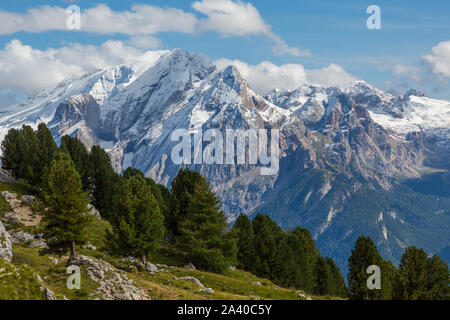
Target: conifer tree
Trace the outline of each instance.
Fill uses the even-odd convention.
[[[255,258],[254,237],[252,224],[247,215],[240,215],[237,219],[233,228],[235,230],[237,238],[237,255],[238,267],[245,270],[252,272],[255,266]]]
[[[173,239],[180,235],[179,224],[188,216],[187,207],[189,200],[189,195],[193,193],[195,184],[204,178],[198,173],[194,171],[186,169],[180,169],[177,175],[171,183],[171,201],[169,205],[169,215],[167,218],[167,223],[169,230],[169,234]]]
[[[450,300],[450,288],[449,284],[450,278],[449,269],[447,263],[438,256],[433,254],[433,257],[429,258],[427,268],[428,272],[427,287],[428,296],[425,298],[433,300]]]
[[[306,229],[298,227],[293,231],[289,233],[288,242],[293,252],[296,266],[295,275],[295,286],[307,292],[312,293],[314,292],[315,280],[314,271],[316,264],[316,262],[320,255],[311,236],[310,232]]]
[[[314,271],[315,279],[315,281],[314,294],[323,296],[329,294],[332,290],[330,280],[331,280],[331,276],[330,272],[329,267],[326,260],[322,257],[318,258],[316,264]]]
[[[77,170],[79,173],[82,180],[84,190],[87,191],[91,189],[91,185],[89,177],[89,153],[85,146],[79,139],[71,137],[66,135],[61,138],[60,150],[69,154],[75,165]]]
[[[10,129],[5,137],[2,142],[2,168],[10,171],[16,179],[21,178],[22,167],[24,163],[25,154],[26,150],[26,143],[21,131],[17,129]]]
[[[357,240],[353,251],[349,259],[349,271],[348,278],[350,298],[358,300],[390,299],[392,295],[389,272],[386,267],[386,262],[381,257],[375,245],[371,239],[367,237],[361,236]],[[380,266],[381,273],[381,289],[369,289],[367,285],[367,280],[370,276],[367,272],[367,268],[372,265]]]
[[[294,254],[289,245],[285,234],[278,242],[276,252],[276,257],[271,270],[272,275],[271,276],[274,282],[280,285],[285,287],[289,287],[294,285],[295,270],[297,266],[295,264],[294,258]]]
[[[254,243],[255,251],[258,257],[256,261],[255,270],[256,275],[272,279],[274,267],[277,256],[277,249],[279,241],[283,238],[283,232],[279,226],[275,222],[270,219],[268,215],[258,214],[252,221],[254,233],[255,234]]]
[[[10,170],[16,179],[22,179],[33,186],[41,186],[44,175],[48,172],[48,168],[54,154],[57,150],[57,146],[52,137],[50,132],[44,123],[40,123],[36,132],[29,126],[25,125],[20,129],[11,129],[5,137],[2,143],[2,167],[7,170]]]
[[[87,207],[88,203],[87,193],[82,191],[82,187],[81,180],[69,155],[61,152],[57,152],[52,160],[48,175],[46,176],[44,186],[44,201],[47,208],[44,212],[43,223],[43,236],[46,240],[48,247],[48,251],[60,255],[70,250],[70,257],[69,262],[73,260],[76,256],[75,246],[85,243],[85,230],[90,220],[90,216],[82,214],[88,211]]]
[[[32,185],[39,185],[41,181],[41,178],[37,169],[40,165],[39,153],[39,142],[36,135],[35,131],[31,127],[27,125],[23,125],[21,130],[23,136],[25,140],[25,153],[22,166],[21,177],[27,182]]]
[[[36,132],[36,137],[38,141],[37,156],[37,161],[34,166],[34,171],[37,178],[36,180],[40,183],[43,181],[43,177],[47,174],[52,160],[54,155],[58,150],[58,148],[54,140],[50,131],[44,123],[40,123]]]
[[[99,210],[102,216],[108,219],[115,214],[117,200],[116,196],[119,192],[118,188],[120,184],[121,177],[113,169],[108,155],[100,146],[92,146],[89,158],[89,176],[91,180],[93,189],[92,192],[94,206]]]
[[[181,176],[175,179],[175,197],[182,202],[182,206],[177,206],[176,221],[176,228],[177,234],[175,240],[176,246],[183,251],[187,259],[199,268],[216,272],[222,272],[236,260],[236,243],[233,235],[227,232],[226,216],[220,209],[220,202],[216,195],[212,192],[208,183],[200,174],[187,170],[180,170]],[[192,176],[193,180],[185,179]],[[193,185],[191,181],[195,181]]]
[[[152,194],[150,187],[142,176],[138,175],[131,175],[128,179],[124,179],[118,199],[117,215],[115,215],[110,219],[113,226],[113,232],[107,235],[110,249],[115,253],[126,255],[130,255],[141,259],[144,264],[146,263],[146,258],[160,243],[163,239],[164,233],[164,227],[163,216],[160,210],[157,202]]]
[[[147,183],[150,187],[153,195],[157,201],[161,212],[165,219],[170,214],[168,213],[170,202],[170,191],[165,187],[161,185],[156,184],[154,180],[145,176],[143,172],[136,168],[128,167],[123,173],[123,178],[126,179],[136,175],[141,177],[145,179]]]
[[[329,288],[328,295],[340,297],[344,298],[348,297],[348,291],[346,285],[345,280],[339,268],[332,258],[326,257],[325,260],[327,264],[329,272]]]
[[[395,293],[394,298],[399,300],[448,299],[449,295],[449,289],[448,285],[449,277],[448,265],[435,255],[429,259],[424,250],[414,247],[408,247],[402,256],[395,285]]]

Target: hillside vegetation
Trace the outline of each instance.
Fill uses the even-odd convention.
[[[311,296],[300,290],[279,287],[267,279],[259,278],[246,271],[230,268],[221,274],[197,270],[189,270],[184,268],[183,260],[178,257],[170,245],[165,244],[150,254],[149,259],[153,265],[158,266],[158,272],[153,273],[137,268],[133,268],[134,264],[127,261],[123,261],[123,257],[111,256],[104,248],[106,231],[112,229],[110,223],[104,220],[94,219],[87,229],[87,240],[88,246],[78,250],[77,254],[110,264],[116,274],[122,274],[129,279],[145,298],[155,300],[178,300],[182,299],[191,300],[213,299],[234,300],[238,299],[249,300],[259,299],[294,300],[304,300],[309,297],[313,299],[337,299],[339,298]],[[80,300],[105,297],[101,295],[95,295],[100,283],[93,280],[85,267],[81,267],[81,289],[69,290],[65,284],[70,275],[66,273],[68,256],[59,257],[49,254],[39,255],[40,248],[30,246],[37,240],[29,240],[13,245],[13,258],[10,263],[0,258],[0,300],[21,299],[39,300],[48,298],[42,286],[51,291],[54,299],[61,299]],[[0,191],[18,192],[23,191],[20,195],[29,194],[30,189],[22,184],[0,183]],[[26,227],[21,224],[4,223],[10,233],[15,233],[20,231],[31,232],[39,232],[39,226]],[[1,217],[10,210],[8,202],[0,196]],[[182,280],[192,276],[200,281],[204,288],[189,280]],[[213,293],[201,292],[205,288],[211,288]]]

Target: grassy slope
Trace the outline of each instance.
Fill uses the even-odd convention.
[[[178,300],[183,299],[190,300],[213,299],[233,300],[240,299],[251,299],[255,297],[260,297],[264,299],[291,300],[297,300],[297,290],[293,289],[280,288],[267,279],[262,279],[242,270],[229,270],[222,274],[199,271],[187,270],[182,267],[185,263],[167,246],[163,246],[151,255],[150,261],[155,264],[164,264],[170,266],[167,272],[160,272],[152,275],[146,272],[126,272],[127,277],[133,280],[134,285],[146,291],[155,300]],[[30,248],[27,243],[12,246],[14,254],[12,265],[1,260],[0,271],[0,299],[44,299],[43,295],[39,290],[40,284],[34,275],[39,274],[49,289],[53,291],[58,299],[87,299],[90,293],[96,289],[97,284],[89,278],[82,268],[81,290],[69,290],[66,286],[67,279],[65,258],[57,258],[62,262],[56,265],[51,262],[49,255],[40,256],[38,248]],[[121,261],[121,257],[109,256],[104,248],[104,237],[106,230],[112,228],[107,221],[96,220],[89,226],[88,233],[89,243],[97,247],[97,250],[78,248],[80,254],[102,259],[110,263],[118,269],[127,269]],[[0,192],[4,190],[17,193],[19,198],[24,194],[30,194],[31,190],[20,184],[10,184],[0,183]],[[199,279],[205,286],[214,289],[214,294],[200,293],[198,286],[190,282],[176,279],[184,276],[193,276]],[[0,215],[9,210],[8,205],[2,196],[0,199]],[[315,299],[334,299],[331,297],[311,297]],[[9,273],[14,269],[21,277]],[[261,286],[253,283],[260,282]]]

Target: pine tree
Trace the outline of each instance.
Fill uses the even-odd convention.
[[[295,286],[295,271],[296,267],[294,259],[294,254],[289,245],[285,234],[282,239],[278,243],[276,251],[276,257],[271,272],[272,273],[271,277],[273,281],[281,286],[288,287]]]
[[[91,189],[91,183],[89,177],[89,153],[85,146],[79,139],[75,138],[66,135],[61,138],[60,150],[69,154],[74,163],[76,168],[79,173],[82,180],[83,188],[86,192]]]
[[[166,220],[169,214],[170,198],[170,192],[167,188],[162,185],[158,185],[153,179],[145,177],[144,173],[138,169],[129,167],[123,172],[123,178],[126,179],[130,178],[132,176],[139,176],[145,179],[147,183],[150,187],[153,195],[157,201],[161,212]]]
[[[61,152],[57,152],[52,160],[49,173],[46,177],[44,187],[44,201],[47,208],[44,212],[43,223],[43,235],[46,240],[48,247],[48,251],[56,254],[61,255],[70,250],[70,257],[69,262],[73,260],[76,256],[75,245],[81,245],[86,241],[84,232],[90,220],[90,216],[82,214],[88,211],[87,207],[88,203],[87,194],[82,191],[82,186],[80,177],[74,166],[73,162],[67,154]]]
[[[38,175],[40,170],[39,147],[39,142],[35,132],[30,126],[24,125],[21,130],[26,143],[25,154],[23,161],[21,173],[21,177],[27,182],[32,185],[39,185],[41,182],[41,176]]]
[[[122,178],[113,169],[108,155],[100,146],[92,146],[89,158],[89,176],[91,180],[93,189],[92,192],[94,206],[99,210],[102,216],[107,219],[111,218],[116,212],[116,204],[117,200],[116,197],[119,191],[118,189]]]
[[[23,165],[25,156],[26,148],[26,143],[24,138],[20,130],[16,129],[10,129],[5,137],[2,142],[2,168],[10,171],[16,179],[21,178],[21,166]]]
[[[339,268],[332,258],[327,257],[325,260],[327,264],[329,272],[329,288],[328,295],[346,298],[348,297],[348,291],[346,285],[345,280]]]
[[[266,215],[259,214],[253,219],[252,223],[255,237],[254,238],[254,244],[255,252],[258,257],[255,264],[255,272],[257,276],[273,279],[273,272],[275,263],[277,256],[277,249],[279,242],[283,237],[283,231],[279,226]]]
[[[211,190],[209,185],[205,179],[197,173],[190,172],[183,170],[180,177],[176,177],[176,190],[184,190],[177,195],[182,201],[182,207],[177,205],[178,211],[176,217],[176,228],[177,234],[175,240],[176,246],[183,252],[188,260],[200,268],[216,272],[222,272],[236,260],[236,246],[234,237],[226,231],[227,224],[225,215],[220,209],[220,201],[217,197]],[[192,186],[191,181],[183,179],[187,176],[194,177],[195,184]]]
[[[295,286],[307,292],[312,293],[314,292],[315,281],[314,270],[316,265],[316,261],[319,259],[320,255],[311,236],[310,232],[306,229],[298,227],[293,232],[289,232],[288,241],[294,255],[295,263],[295,281],[294,279]]]
[[[429,276],[429,269],[430,265],[425,250],[414,247],[408,247],[403,255],[402,255],[395,287],[395,299],[405,300],[430,299],[431,297],[431,292],[429,292],[430,279]]]
[[[427,270],[428,279],[427,280],[427,299],[436,300],[446,300],[450,299],[450,289],[449,284],[450,276],[448,266],[446,262],[442,260],[438,255],[432,255],[434,256],[428,259]]]
[[[240,215],[237,219],[233,228],[235,230],[237,238],[237,255],[238,267],[251,272],[254,271],[255,263],[255,258],[254,237],[252,224],[247,215]]]
[[[118,199],[118,206],[117,210],[118,214],[112,217],[111,222],[113,226],[113,232],[107,235],[109,245],[113,252],[125,255],[129,255],[140,258],[145,265],[146,261],[146,256],[159,245],[163,239],[164,233],[164,221],[157,202],[152,194],[151,189],[144,178],[138,175],[133,175],[124,180]]]
[[[180,169],[177,175],[171,183],[171,201],[169,205],[169,215],[167,218],[167,224],[170,237],[173,239],[180,235],[179,224],[188,216],[187,207],[189,200],[188,196],[194,192],[194,186],[204,178],[198,173],[194,171],[186,169]]]
[[[10,170],[16,179],[22,179],[34,186],[41,186],[43,178],[48,171],[53,155],[57,151],[57,147],[47,127],[42,123],[40,123],[36,132],[29,126],[24,125],[21,129],[11,129],[5,137],[2,143],[2,168]]]
[[[326,260],[322,257],[321,257],[317,260],[316,265],[314,271],[315,281],[314,294],[319,295],[323,295],[321,296],[328,295],[332,290],[330,281],[331,277],[329,267]]]
[[[371,239],[367,237],[361,236],[357,240],[353,251],[349,259],[349,271],[348,278],[350,298],[359,300],[390,299],[392,295],[389,272],[386,267],[386,262],[381,257],[375,245]],[[381,289],[369,289],[367,286],[367,280],[370,275],[366,273],[368,266],[375,265],[381,268]]]
[[[50,131],[44,123],[40,123],[36,132],[36,137],[38,141],[37,160],[36,164],[34,166],[34,171],[37,178],[36,180],[40,183],[43,182],[43,177],[48,173],[50,165],[54,155],[58,150],[58,148],[54,140]]]

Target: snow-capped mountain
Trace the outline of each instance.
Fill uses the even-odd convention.
[[[359,80],[346,87],[328,87],[305,85],[295,90],[285,91],[275,89],[266,95],[266,99],[279,106],[293,111],[308,125],[312,126],[322,119],[323,115],[336,107],[339,95],[347,95],[355,105],[367,108],[372,119],[378,124],[390,132],[393,138],[405,140],[409,133],[422,132],[426,140],[433,143],[435,147],[450,150],[450,101],[430,99],[422,93],[412,89],[407,92],[402,96],[397,97],[378,89],[363,81]]]
[[[0,140],[10,128],[28,124],[36,127],[39,122],[46,122],[57,141],[65,134],[79,137],[88,147],[97,144],[106,149],[116,170],[121,171],[130,166],[138,168],[161,184],[169,185],[181,166],[172,162],[171,153],[178,141],[172,141],[171,136],[175,129],[197,130],[218,129],[225,136],[227,129],[280,129],[280,168],[276,175],[265,176],[260,174],[262,164],[183,164],[202,173],[222,199],[224,211],[233,219],[239,214],[251,214],[258,210],[267,212],[284,227],[306,226],[312,232],[321,247],[329,256],[346,255],[360,228],[379,243],[385,256],[396,260],[404,245],[419,244],[434,252],[449,244],[450,203],[438,199],[439,210],[430,205],[425,214],[391,196],[407,178],[421,179],[423,173],[449,169],[450,103],[428,98],[413,90],[398,98],[358,80],[345,88],[304,85],[293,91],[274,89],[264,97],[258,96],[232,65],[220,70],[204,55],[178,50],[150,52],[139,60],[69,80],[26,101],[18,108],[19,112],[0,118]],[[354,214],[356,204],[370,193],[373,201],[363,214]],[[418,244],[410,233],[421,234]],[[443,233],[430,232],[437,224]],[[403,199],[412,194],[401,189]],[[341,241],[340,248],[332,244]],[[386,218],[379,221],[380,214]]]

